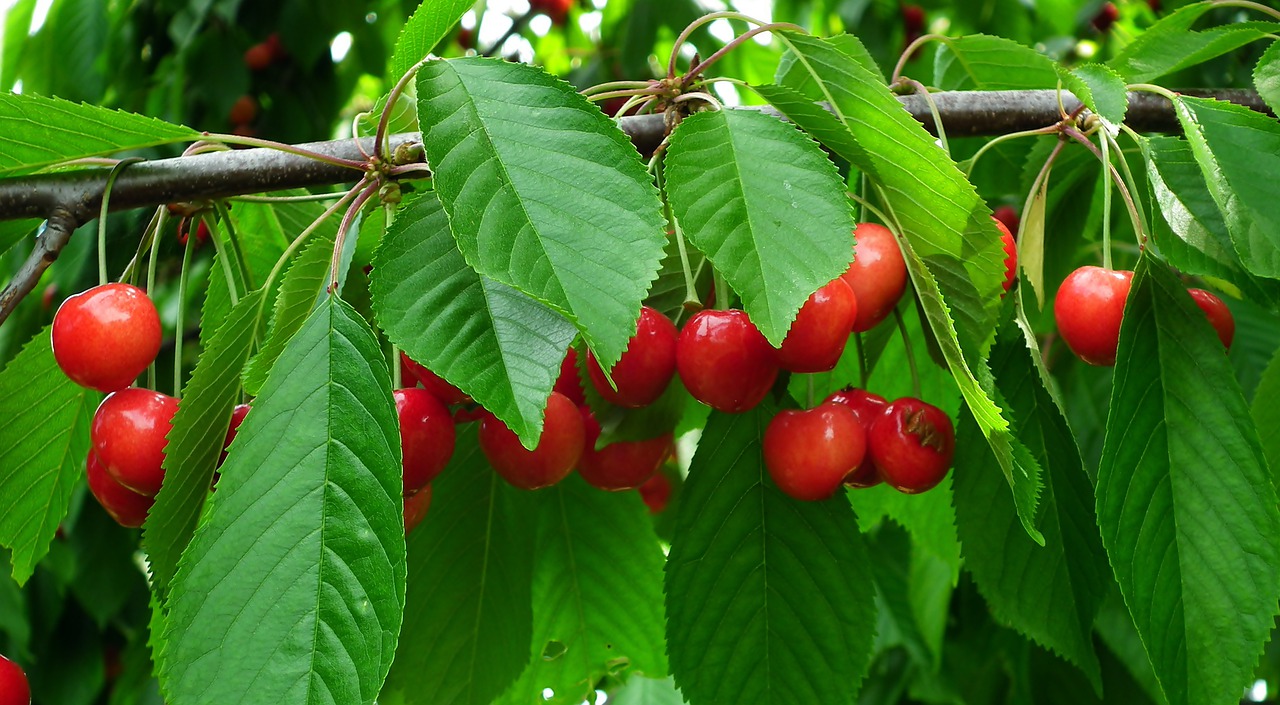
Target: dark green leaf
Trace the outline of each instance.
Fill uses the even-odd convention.
[[[934,59],[934,86],[942,90],[1017,90],[1050,89],[1056,86],[1058,78],[1054,62],[1044,54],[1005,38],[983,35],[972,35],[943,40]]]
[[[421,2],[401,31],[396,43],[391,63],[389,78],[393,81],[399,80],[412,66],[425,58],[428,54],[474,4],[474,0],[426,0]]]

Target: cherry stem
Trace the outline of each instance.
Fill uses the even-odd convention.
[[[392,388],[394,390],[403,388],[402,369],[400,362],[400,348],[396,343],[391,343],[391,366]]]
[[[897,326],[904,345],[905,355],[911,375],[914,395],[918,399],[922,397],[922,393],[920,380],[914,354],[906,328],[904,319],[899,308],[895,307],[893,311]]]
[[[1118,187],[1128,209],[1136,231],[1139,233],[1139,237],[1143,237],[1142,222],[1131,194],[1115,166],[1103,160],[1102,152],[1083,134],[1074,128],[1064,127],[1062,133],[1085,146],[1098,157]],[[1109,258],[1109,247],[1104,253],[1104,261]]]
[[[182,360],[184,332],[184,316],[186,296],[191,258],[196,241],[194,234],[190,234],[185,242],[178,286],[178,299],[180,303],[177,311],[175,325],[174,360],[174,375],[173,396],[180,400],[182,395]]]
[[[1059,132],[1059,125],[1055,124],[1041,128],[1002,135],[987,142],[968,160],[968,165],[965,171],[966,178],[970,178],[979,159],[990,149],[1003,142],[1018,138],[1030,136],[1050,135]]]
[[[157,242],[153,239],[150,249],[146,282],[146,291],[149,297],[153,295],[154,289],[159,247]],[[157,377],[156,370],[156,364],[154,360],[148,365],[147,372],[147,387],[155,390]],[[183,333],[180,328],[175,330],[175,337],[180,337]]]
[[[1112,269],[1110,226],[1111,220],[1112,188],[1112,183],[1108,175],[1104,175],[1103,182],[1103,206],[1104,210],[1102,227],[1103,249],[1103,267],[1108,270]],[[1100,144],[1101,160],[1105,172],[1111,165],[1109,150],[1110,144],[1104,137],[1100,137]]]
[[[239,289],[237,285],[231,263],[228,258],[229,253],[225,248],[216,229],[216,223],[211,224],[205,223],[209,228],[209,238],[213,245],[224,276],[232,305],[238,304],[239,296]],[[198,230],[198,221],[193,221],[188,236],[188,242],[196,237]]]
[[[1138,187],[1123,151],[1118,142],[1109,132],[1104,131],[1104,135],[1111,143],[1112,147],[1119,156],[1119,164],[1130,193],[1140,193]],[[1141,222],[1135,224],[1135,228],[1138,232],[1140,237],[1139,244],[1144,246],[1148,236],[1147,219],[1140,199],[1135,199],[1133,203]],[[1120,125],[1137,144],[1141,145],[1141,137],[1130,128],[1124,125]]]
[[[659,96],[664,94],[662,89],[646,88],[634,89],[617,90],[599,93],[587,96],[587,99],[592,102],[607,100],[615,98],[639,96]]]
[[[291,145],[275,141],[257,138],[223,134],[208,134],[206,139],[228,144],[235,144],[246,146],[267,148],[342,167],[350,168],[361,171],[365,171],[367,165],[362,162],[323,154]]]
[[[1247,0],[1212,0],[1211,4],[1220,7],[1236,7],[1246,9],[1251,9],[1262,13],[1267,14],[1280,20],[1280,11],[1255,2],[1251,2]]]
[[[324,201],[341,198],[345,192],[332,192],[330,193],[310,194],[290,196],[257,196],[253,195],[239,196],[227,199],[236,202],[263,203],[280,203]]]
[[[115,181],[124,168],[131,164],[145,160],[137,157],[123,159],[113,166],[107,178],[102,198],[98,227],[98,244],[99,284],[104,286],[108,281],[106,254],[107,217],[109,212],[109,203],[112,190]]]
[[[814,375],[810,374],[806,376],[806,383],[807,387],[806,394],[806,409],[810,409],[814,407],[815,389]]]
[[[763,33],[787,30],[803,33],[807,32],[803,27],[790,23],[781,22],[775,23],[762,24],[736,37],[695,66],[691,67],[682,80],[681,86],[686,87],[698,76],[725,55],[748,41],[755,36]],[[673,58],[675,55],[675,48],[673,48]]]
[[[580,91],[583,96],[590,97],[598,93],[606,91],[615,91],[627,89],[641,89],[650,88],[655,85],[655,81],[641,80],[617,80],[603,83],[588,87]]]
[[[713,269],[713,276],[716,298],[716,304],[715,309],[720,310],[729,310],[730,306],[731,291],[726,281],[718,269]]]
[[[675,79],[676,65],[680,48],[699,27],[719,19],[735,19],[758,26],[766,23],[739,12],[722,11],[708,14],[698,18],[689,24],[677,37],[673,44],[669,60],[667,79]]]
[[[135,270],[142,255],[163,230],[169,212],[165,206],[158,206],[153,213],[153,215],[146,228],[135,253],[126,267],[120,278],[122,282],[131,283],[136,274]]]
[[[915,93],[923,98],[928,106],[937,134],[940,145],[945,152],[950,156],[950,151],[944,127],[940,116],[940,112],[936,103],[926,87],[918,81],[909,78],[897,79],[903,84],[911,87]]]
[[[346,238],[356,217],[365,204],[378,190],[377,181],[365,180],[366,185],[355,198],[341,220],[335,240],[334,251],[331,261],[331,275],[330,290],[336,290],[338,286],[341,261]]]
[[[861,387],[864,389],[868,388],[869,374],[865,357],[862,337],[862,333],[854,333],[853,335],[855,346],[855,352],[858,361]]]
[[[909,44],[903,51],[895,65],[890,81],[891,85],[899,80],[907,62],[914,53],[925,44],[934,41],[946,41],[948,37],[937,34],[926,34],[919,37]]]
[[[255,289],[245,255],[240,244],[237,231],[228,209],[223,202],[217,200],[214,204],[219,219],[225,224],[231,245],[231,250],[235,257],[237,268],[240,273],[244,283],[245,291],[251,291]],[[205,222],[211,235],[215,232],[214,224]]]

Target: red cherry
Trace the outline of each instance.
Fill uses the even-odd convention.
[[[852,328],[853,332],[864,332],[871,329],[891,313],[905,290],[907,274],[904,258],[897,242],[891,231],[884,226],[872,223],[861,223],[854,229],[855,247],[855,258],[842,277],[854,292],[857,303],[857,315]]]
[[[107,471],[122,485],[143,495],[154,496],[160,489],[164,475],[162,464],[165,456],[164,451],[173,416],[178,407],[178,401],[172,397],[145,389],[127,388],[108,395],[97,409],[91,424],[91,439],[93,450]]]
[[[543,431],[534,450],[525,449],[516,434],[497,418],[488,413],[482,420],[479,435],[480,448],[494,469],[508,482],[518,488],[530,490],[554,485],[570,473],[581,456],[585,434],[581,415],[577,406],[563,394],[553,391],[549,397],[545,413]]]
[[[411,359],[402,351],[401,358],[402,384],[407,388],[419,383],[438,400],[446,406],[450,406],[462,403],[469,400],[469,396],[424,366]]]
[[[209,230],[205,221],[201,219],[197,222],[196,235],[196,246],[197,248],[209,240]],[[189,230],[188,222],[184,220],[177,230],[177,239],[179,244],[185,247],[187,243]]]
[[[866,434],[852,411],[845,405],[834,402],[825,402],[810,410],[783,410],[773,418],[766,429],[763,440],[763,453],[767,471],[781,490],[790,496],[800,500],[813,501],[830,497],[841,485],[848,474],[862,462],[866,449]]]
[[[925,26],[925,12],[923,8],[917,5],[904,5],[901,9],[905,32],[910,35],[919,35]]]
[[[244,52],[243,58],[245,65],[252,71],[260,71],[269,67],[273,62],[275,57],[271,46],[265,42],[254,45]]]
[[[411,496],[406,496],[403,501],[404,509],[405,532],[406,536],[420,523],[425,516],[430,505],[432,494],[432,487],[428,485]]]
[[[273,32],[262,42],[270,49],[272,60],[277,62],[287,58],[288,52],[284,45],[278,32]]]
[[[245,417],[251,408],[249,404],[239,404],[234,407],[230,421],[228,430],[224,440],[224,447],[218,462],[220,466],[225,460],[227,455],[227,451],[234,440]]]
[[[139,494],[123,486],[109,474],[91,449],[86,460],[86,474],[90,491],[107,513],[120,525],[129,528],[137,528],[142,526],[155,498]]]
[[[459,28],[456,37],[456,41],[463,50],[475,48],[474,39],[474,33],[472,29],[466,28]]]
[[[683,383],[694,398],[718,410],[733,413],[745,412],[759,404],[772,387],[778,372],[774,350],[742,310],[704,310],[691,317],[682,330],[677,347],[677,367]]]
[[[15,663],[0,655],[0,705],[30,705],[31,701],[29,683],[23,670]]]
[[[256,119],[258,112],[258,103],[251,95],[241,95],[233,104],[228,113],[228,121],[233,125],[242,125],[251,123]]]
[[[609,382],[593,353],[588,353],[588,373],[594,387],[606,401],[623,407],[638,408],[651,404],[661,396],[675,373],[676,366],[677,328],[665,315],[647,306],[642,306],[637,324],[637,332],[631,339],[626,350],[612,369],[612,377],[617,390],[610,387]]]
[[[161,325],[155,306],[142,290],[127,284],[113,283],[92,288],[65,300],[55,315],[52,330],[52,348],[59,366],[70,379],[83,386],[108,393],[127,387],[154,361],[161,345]]]
[[[1016,278],[1017,270],[1017,249],[1014,237],[1003,221],[993,216],[993,220],[1000,232],[1004,250],[1006,257],[1004,261],[1006,269],[1005,280],[1003,284],[1004,291],[1008,292]]]
[[[609,444],[597,450],[596,445],[601,433],[601,427],[590,410],[584,407],[582,413],[585,434],[583,452],[578,464],[578,473],[590,484],[600,489],[614,491],[635,489],[646,483],[658,469],[671,451],[673,440],[672,433],[667,433],[651,439],[638,441],[620,441]]]
[[[672,491],[672,486],[670,481],[663,472],[659,471],[637,489],[648,509],[650,514],[658,514],[665,510]]]
[[[1110,366],[1115,364],[1121,321],[1127,297],[1132,283],[1133,271],[1109,270],[1094,266],[1084,266],[1074,271],[1066,278],[1055,296],[1054,313],[1059,333],[1068,346],[1081,360],[1093,365]]]
[[[1020,219],[1015,209],[1011,206],[1005,205],[996,208],[993,212],[993,218],[1001,222],[1010,233],[1017,233],[1020,223]]]
[[[402,448],[403,478],[403,492],[405,496],[414,494],[434,479],[447,465],[453,453],[455,444],[455,432],[453,419],[445,406],[426,389],[398,389],[393,392],[399,423]]]
[[[850,387],[830,394],[825,401],[842,403],[851,409],[864,431],[869,430],[888,405],[886,398],[862,389]],[[864,456],[863,460],[844,480],[846,485],[856,488],[867,488],[881,483],[882,479],[869,452]]]
[[[1114,3],[1110,2],[1106,2],[1092,20],[1092,24],[1099,32],[1104,33],[1108,32],[1119,16],[1118,9]]]
[[[1193,300],[1205,313],[1225,348],[1229,349],[1234,338],[1235,326],[1233,315],[1223,300],[1208,291],[1193,288],[1187,291]]]
[[[554,385],[553,390],[564,395],[577,406],[585,404],[585,394],[579,373],[577,350],[571,347],[567,351],[566,355],[562,362],[560,375]]]
[[[810,295],[803,305],[777,353],[778,366],[794,372],[809,373],[829,371],[834,368],[843,352],[858,311],[857,301],[853,291],[840,276]]]
[[[549,16],[556,25],[562,26],[566,24],[568,12],[572,6],[572,0],[530,0],[530,7],[532,12],[540,12]]]
[[[937,485],[949,471],[954,451],[954,431],[950,418],[938,408],[917,399],[907,397],[897,400],[889,405],[868,431],[868,449],[884,482],[900,491],[909,494],[921,493]]]

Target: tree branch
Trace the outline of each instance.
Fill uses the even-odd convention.
[[[5,289],[0,294],[0,323],[7,319],[21,301],[27,295],[34,289],[45,270],[55,261],[73,233],[80,223],[69,209],[59,206],[53,209],[47,221],[45,229],[37,239],[33,251]]]

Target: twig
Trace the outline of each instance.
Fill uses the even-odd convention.
[[[54,209],[48,218],[44,232],[39,236],[31,254],[0,295],[0,326],[10,316],[22,299],[34,289],[44,272],[57,258],[79,223],[70,210],[61,206]]]

